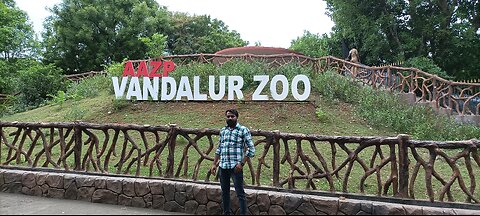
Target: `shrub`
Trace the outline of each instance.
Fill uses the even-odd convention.
[[[354,81],[332,72],[327,72],[318,76],[314,83],[314,87],[324,98],[333,103],[337,100],[353,104],[358,115],[364,118],[372,125],[389,128],[399,133],[404,133],[412,135],[415,139],[438,140],[462,140],[476,138],[478,139],[480,135],[480,128],[472,125],[463,125],[456,123],[451,119],[436,113],[429,107],[419,106],[412,106],[402,102],[398,96],[385,91],[376,90],[368,86],[362,86]]]
[[[409,59],[403,64],[405,65],[403,66],[416,68],[428,73],[437,75],[445,79],[451,80],[453,77],[449,75],[442,69],[437,65],[435,63],[433,60],[426,57],[415,57],[410,59]]]
[[[129,106],[131,104],[128,101],[120,99],[113,99],[112,103],[113,107],[114,110],[117,111],[121,110]]]
[[[101,92],[108,91],[112,84],[110,78],[107,76],[99,75],[95,75],[97,76],[87,78],[77,83],[70,83],[69,87],[66,93],[67,93],[69,99],[75,99],[90,98],[98,96]]]
[[[19,73],[18,90],[21,94],[21,102],[26,106],[37,106],[44,102],[47,98],[49,94],[54,94],[60,90],[65,90],[65,82],[64,78],[62,74],[62,70],[58,68],[53,65],[42,65],[38,63],[25,70],[21,70]]]
[[[84,108],[80,107],[76,105],[73,105],[71,109],[64,115],[64,118],[69,121],[72,121],[81,120],[86,116],[87,112],[88,111]]]
[[[329,116],[328,112],[327,112],[320,108],[318,108],[316,109],[316,113],[317,119],[321,122],[327,122],[329,120]]]

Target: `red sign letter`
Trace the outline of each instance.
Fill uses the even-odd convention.
[[[164,68],[163,77],[168,77],[168,73],[169,73],[175,70],[175,65],[173,61],[164,61]]]
[[[130,62],[127,62],[124,69],[122,77],[123,75],[123,77],[130,76],[135,76],[135,73],[132,62],[128,61]]]
[[[152,64],[153,68],[150,72],[149,77],[153,78],[154,77],[162,77],[162,74],[156,73],[162,64],[162,62],[153,61],[151,62],[150,63],[151,66]]]

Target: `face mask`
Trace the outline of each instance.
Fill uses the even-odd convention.
[[[235,120],[231,119],[227,119],[227,121],[226,121],[228,126],[231,127],[235,127],[237,122]]]

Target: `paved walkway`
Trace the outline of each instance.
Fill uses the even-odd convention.
[[[93,203],[82,201],[68,200],[29,196],[20,194],[0,193],[0,215],[63,215],[61,214],[70,215],[165,215],[180,214],[158,210],[143,208],[138,208],[115,205]]]

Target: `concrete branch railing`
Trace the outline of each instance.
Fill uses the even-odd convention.
[[[369,194],[435,201],[463,201],[476,204],[480,202],[475,173],[480,167],[480,160],[477,149],[480,144],[478,140],[444,142],[430,141],[414,141],[404,134],[397,137],[364,137],[330,136],[284,133],[276,131],[251,130],[257,152],[255,158],[249,161],[245,169],[246,182],[252,185],[291,189],[301,187],[307,190],[316,190],[334,192]],[[217,144],[220,130],[216,129],[193,129],[181,128],[175,125],[163,126],[104,124],[94,124],[81,122],[67,123],[34,123],[0,122],[0,163],[5,166],[44,167],[68,171],[72,170],[89,172],[122,174],[149,177],[181,178],[207,182],[216,179],[216,174],[209,171]]]

